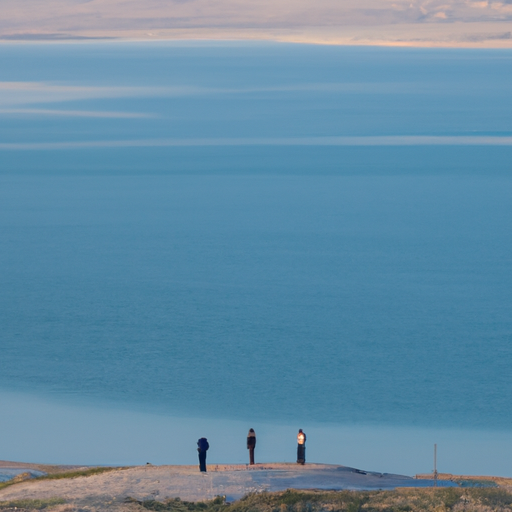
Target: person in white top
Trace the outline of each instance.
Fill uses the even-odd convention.
[[[297,463],[300,464],[304,465],[305,463],[305,449],[306,435],[301,428],[299,431],[297,437],[298,446],[297,451]]]

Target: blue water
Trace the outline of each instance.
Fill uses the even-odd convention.
[[[43,474],[42,472],[29,469],[18,469],[0,468],[0,482],[4,482],[10,480],[16,476],[23,473],[30,473],[33,477],[42,476]]]
[[[269,440],[278,424],[324,429],[317,453],[328,459],[333,434],[369,428],[374,432],[420,432],[428,454],[436,437],[424,432],[456,432],[450,442],[469,432],[473,447],[486,435],[510,439],[512,382],[512,145],[482,145],[470,137],[512,135],[512,51],[427,50],[323,47],[273,44],[75,43],[0,45],[0,390],[6,405],[29,422],[47,422],[56,406],[60,422],[68,407],[83,407],[80,418],[111,407],[129,414],[166,418],[200,418],[203,432],[221,420],[224,435],[260,422]],[[429,135],[469,137],[467,145],[323,145],[320,137]],[[509,457],[497,450],[483,468],[473,461],[474,472],[492,472],[493,465],[512,475]],[[59,447],[57,438],[52,447],[55,461],[71,463],[69,445]],[[86,446],[96,462],[109,463],[97,438]],[[55,405],[30,418],[34,395]],[[10,457],[30,459],[21,447],[9,447]],[[126,443],[148,433],[141,427],[126,437]],[[226,444],[224,460],[238,457]],[[7,441],[0,439],[0,453],[7,450]],[[371,453],[360,457],[372,465]]]

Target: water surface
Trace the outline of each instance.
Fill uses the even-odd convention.
[[[47,432],[56,432],[76,407],[99,419],[104,406],[125,412],[138,426],[105,461],[105,441],[87,441],[75,456],[100,463],[145,461],[133,446],[149,435],[147,414],[161,426],[183,422],[175,436],[186,436],[188,425],[202,425],[201,436],[218,428],[223,460],[244,458],[229,440],[258,424],[266,437],[268,459],[293,459],[293,431],[306,425],[318,434],[313,457],[318,461],[378,465],[382,471],[428,471],[432,444],[442,438],[453,447],[446,471],[512,473],[506,452],[492,449],[485,458],[466,457],[491,443],[502,446],[510,436],[512,268],[511,145],[323,145],[321,136],[510,136],[512,111],[509,90],[512,68],[511,52],[316,47],[272,44],[2,44],[0,75],[0,325],[0,387],[4,403],[31,422],[33,397],[38,396],[57,415]],[[333,438],[361,440],[361,432],[368,434],[351,456],[342,449],[329,453]],[[53,462],[72,462],[68,443],[60,448],[55,438]],[[421,446],[422,469],[416,470],[406,451]],[[11,459],[25,457],[20,436],[10,451]],[[291,450],[276,441],[278,431],[292,439]],[[113,415],[105,423],[105,432],[122,427]],[[307,137],[310,146],[285,142]],[[89,439],[80,423],[73,428],[84,439]],[[184,452],[172,460],[185,462]]]

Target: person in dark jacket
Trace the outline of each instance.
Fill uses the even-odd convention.
[[[300,464],[304,465],[305,463],[305,449],[306,435],[301,428],[299,431],[297,437],[298,446],[297,451],[297,463]]]
[[[250,465],[254,465],[254,451],[256,444],[256,438],[255,431],[251,428],[249,431],[247,438],[247,448],[249,451],[250,461]]]
[[[198,440],[197,445],[198,445],[199,463],[200,472],[206,472],[206,453],[209,448],[209,444],[206,438],[203,437]]]

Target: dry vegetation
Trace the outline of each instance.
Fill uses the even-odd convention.
[[[0,489],[28,480],[51,480],[69,478],[85,477],[121,469],[124,469],[120,467],[83,467],[83,468],[71,470],[65,469],[59,471],[57,470],[41,476],[35,477],[29,472],[22,473],[17,475],[12,479],[4,482],[0,482]],[[0,509],[2,509],[2,502],[0,502]]]
[[[102,501],[85,500],[67,503],[61,499],[0,502],[0,511],[20,511],[47,510],[53,512],[97,512],[109,510],[116,512],[124,511],[131,512],[159,511],[166,512],[503,512],[512,512],[512,492],[504,488],[473,487],[467,488],[452,488],[399,489],[392,491],[302,491],[288,490],[283,492],[251,494],[238,501],[230,504],[220,497],[208,502],[193,503],[175,499],[162,502],[150,500],[140,501],[129,499],[119,502],[112,498]]]
[[[487,487],[498,486],[511,489],[512,491],[512,478],[489,476],[467,476],[455,475],[447,473],[438,473],[438,480],[445,480],[454,482],[463,487]],[[420,474],[416,475],[416,479],[427,479],[429,480],[433,478],[433,474]]]

